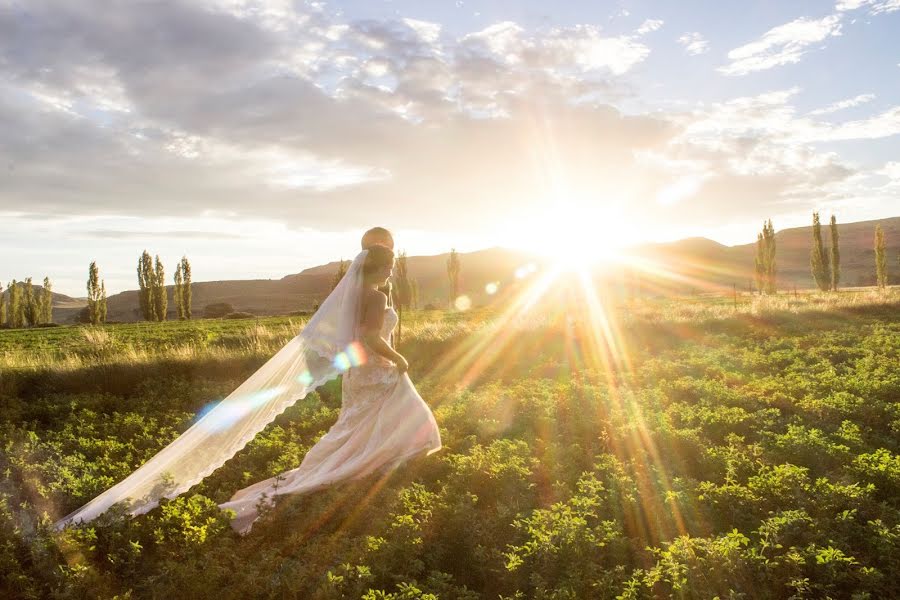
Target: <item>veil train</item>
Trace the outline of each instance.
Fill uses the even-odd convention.
[[[236,389],[176,439],[122,481],[55,523],[55,529],[60,530],[70,524],[91,521],[116,503],[123,503],[132,516],[142,514],[157,506],[161,498],[173,498],[184,492],[217,469],[241,449],[282,412],[311,391],[348,370],[356,359],[356,337],[362,285],[362,266],[368,251],[364,249],[353,261],[346,274],[301,331]]]

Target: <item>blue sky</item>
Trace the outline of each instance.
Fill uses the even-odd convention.
[[[205,0],[129,3],[0,0],[0,130],[0,212],[3,256],[0,280],[51,277],[57,291],[82,297],[88,262],[96,259],[111,293],[135,288],[136,259],[145,248],[173,267],[184,253],[191,259],[196,280],[275,278],[356,253],[360,233],[371,225],[388,225],[410,255],[511,245],[539,251],[570,247],[598,255],[627,243],[701,235],[729,244],[751,242],[762,220],[772,218],[777,229],[807,224],[814,209],[845,222],[900,215],[900,0],[839,0],[835,2],[292,2],[288,0]]]

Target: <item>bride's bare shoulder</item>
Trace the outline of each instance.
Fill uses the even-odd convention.
[[[380,308],[383,310],[387,304],[387,295],[376,289],[370,289],[372,288],[366,290],[364,301],[369,308],[376,309]]]

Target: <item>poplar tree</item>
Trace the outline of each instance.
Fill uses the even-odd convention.
[[[184,314],[182,298],[182,264],[180,261],[176,268],[174,277],[173,300],[175,304],[178,318],[180,320],[184,320]]]
[[[410,282],[408,275],[407,260],[407,253],[404,251],[398,254],[396,266],[395,277],[397,284],[398,303],[400,308],[409,306],[411,293]]]
[[[755,275],[757,288],[762,293],[772,294],[776,292],[776,245],[774,228],[770,218],[768,221],[764,223],[762,232],[758,234],[757,239],[755,262]]]
[[[837,291],[840,281],[840,262],[839,239],[838,229],[835,215],[832,215],[830,221],[831,249],[831,289]]]
[[[107,295],[105,287],[105,280],[101,280],[101,285],[99,303],[99,321],[105,324],[107,317]]]
[[[155,298],[153,292],[153,277],[152,260],[150,255],[145,248],[139,260],[137,270],[139,285],[139,300],[140,310],[144,320],[154,320],[156,311],[154,306]]]
[[[152,279],[153,285],[154,305],[156,320],[161,321],[166,320],[167,312],[167,306],[168,302],[164,274],[164,268],[159,257],[158,253],[155,257],[155,266]]]
[[[335,272],[331,282],[331,290],[334,290],[346,273],[348,269],[349,265],[349,261],[345,261],[341,258],[338,265],[336,272]]]
[[[455,302],[459,294],[459,284],[460,262],[459,256],[454,247],[453,249],[452,247],[450,255],[447,261],[447,272],[450,285],[451,294],[450,303],[451,307],[455,306]]]
[[[887,284],[887,278],[886,257],[884,233],[880,224],[877,224],[875,230],[875,248],[876,274],[876,280],[878,288],[885,288]]]
[[[417,279],[412,279],[410,283],[410,305],[412,309],[418,309],[419,303],[419,285]]]
[[[87,282],[88,306],[88,312],[91,325],[97,325],[100,323],[100,305],[101,291],[99,277],[99,270],[94,260],[89,264],[89,277]]]
[[[813,241],[810,260],[812,273],[817,287],[822,291],[828,291],[831,287],[832,282],[831,277],[827,253],[822,240],[820,218],[818,212],[813,212],[813,225],[812,229]]]
[[[21,298],[21,291],[20,287],[14,278],[8,287],[9,293],[9,314],[8,321],[11,328],[18,328],[23,326],[24,320],[24,315]]]
[[[762,233],[758,233],[756,246],[755,267],[754,273],[756,286],[759,293],[762,294],[765,290],[764,281],[765,283],[765,256],[764,239]]]
[[[23,301],[24,319],[28,326],[34,326],[37,322],[37,306],[31,277],[26,277],[24,284],[24,294]]]
[[[52,323],[52,296],[51,283],[48,277],[45,276],[43,283],[43,287],[40,299],[40,323]]]
[[[0,327],[6,326],[7,322],[7,309],[5,296],[4,296],[2,283],[0,283]]]
[[[773,294],[777,292],[776,279],[776,244],[774,227],[770,218],[763,231],[764,235],[764,243],[766,255],[765,257],[766,279],[766,293]]]
[[[185,318],[190,320],[192,316],[192,299],[191,276],[191,269],[189,261],[186,256],[183,256],[181,260],[182,279],[181,302]]]

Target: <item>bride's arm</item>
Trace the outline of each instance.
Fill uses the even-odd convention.
[[[381,336],[387,297],[382,292],[376,292],[365,297],[365,307],[361,329],[361,336],[368,346],[374,351],[385,358],[395,363],[402,373],[408,369],[408,364],[404,357],[395,351]]]

